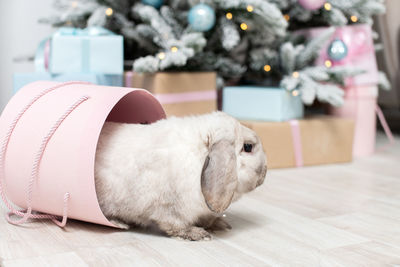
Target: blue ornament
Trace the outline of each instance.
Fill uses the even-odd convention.
[[[164,1],[165,0],[141,0],[142,3],[148,5],[153,6],[153,7],[158,9],[159,8],[161,7]]]
[[[197,31],[202,31],[202,32],[210,30],[215,24],[216,17],[215,12],[209,5],[203,4],[197,4],[190,9],[188,16],[188,21],[192,28]]]
[[[343,59],[347,56],[348,52],[348,49],[346,45],[343,41],[339,39],[334,39],[336,40],[332,41],[328,48],[328,51],[327,51],[330,58],[331,59],[334,61],[339,61]]]

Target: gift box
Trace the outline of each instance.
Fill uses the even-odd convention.
[[[49,71],[56,74],[63,73],[91,73],[114,74],[123,74],[123,37],[105,29],[100,27],[91,27],[83,30],[72,28],[61,28],[54,34],[50,40],[49,59]]]
[[[295,96],[290,92],[282,88],[246,86],[233,86],[223,88],[223,103],[222,107],[223,111],[239,119],[244,120],[271,121],[283,121],[302,118],[304,113],[304,108],[300,95]]]
[[[44,80],[51,81],[65,82],[70,81],[84,81],[99,85],[114,86],[123,86],[123,78],[122,74],[112,75],[88,73],[73,73],[57,74],[53,74],[46,72],[32,72],[30,73],[15,73],[13,77],[14,89],[14,93],[27,84],[36,81]]]
[[[329,107],[329,114],[340,117],[353,119],[355,123],[353,154],[354,157],[358,157],[367,156],[373,154],[375,150],[376,136],[376,112],[378,92],[378,87],[375,85],[370,85],[366,86],[350,86],[345,88],[344,106],[338,107]]]
[[[366,24],[356,24],[347,26],[337,27],[331,37],[324,45],[320,51],[319,55],[315,62],[315,65],[326,66],[344,66],[365,71],[366,72],[346,79],[346,85],[362,85],[377,84],[378,80],[378,72],[374,46],[373,42],[371,26]],[[312,28],[305,31],[301,31],[300,33],[311,39],[330,29],[325,27],[321,27],[319,28]],[[335,53],[340,56],[340,52],[344,58],[334,56]],[[340,45],[344,43],[344,47]]]
[[[141,74],[133,72],[125,72],[125,87],[144,88],[152,93],[162,105],[168,116],[184,116],[208,113],[217,110],[216,72],[160,72],[152,74]]]
[[[267,156],[269,168],[275,168],[298,167],[312,165],[347,162],[352,161],[352,153],[354,130],[354,122],[350,119],[346,119],[324,116],[320,117],[316,117],[299,120],[293,120],[286,122],[257,122],[243,121],[242,123],[255,131],[260,137]]]

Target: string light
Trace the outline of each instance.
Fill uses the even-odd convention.
[[[111,16],[113,13],[113,9],[111,8],[107,8],[105,12],[105,13],[107,16]]]
[[[330,11],[332,7],[330,3],[325,3],[324,5],[324,9],[328,11]]]
[[[264,66],[264,71],[267,72],[271,71],[271,66],[267,64]]]
[[[288,21],[290,20],[290,16],[288,14],[284,14],[284,18],[287,22]]]
[[[175,53],[176,51],[177,53],[178,49],[176,46],[172,46],[174,47],[171,47],[171,52]]]
[[[332,66],[332,62],[330,60],[326,60],[324,63],[327,68],[330,68]]]
[[[253,12],[254,11],[254,7],[252,5],[248,5],[247,8],[248,13],[249,12]]]
[[[292,73],[292,75],[294,78],[298,78],[299,76],[299,72],[296,71]]]
[[[358,17],[354,15],[353,14],[350,18],[352,22],[357,22],[358,21]]]
[[[75,1],[71,2],[71,4],[72,8],[76,8],[78,6],[78,2],[76,1]]]
[[[241,29],[245,31],[246,30],[248,29],[248,25],[245,23],[241,23],[240,26]]]
[[[299,95],[299,91],[297,90],[293,90],[292,93],[293,96],[298,96]]]
[[[228,12],[227,14],[226,12],[226,18],[229,20],[231,20],[233,17],[232,13]]]
[[[162,60],[165,58],[165,53],[164,52],[160,52],[158,55],[158,57],[161,61]]]

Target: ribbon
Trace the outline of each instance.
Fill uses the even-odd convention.
[[[294,151],[296,167],[302,167],[303,165],[302,147],[301,140],[301,133],[298,120],[291,120],[289,121],[291,128],[292,138]]]
[[[50,59],[50,42],[52,37],[59,36],[71,36],[88,37],[97,36],[116,35],[109,30],[102,27],[97,26],[93,26],[83,29],[76,28],[70,27],[62,27],[57,30],[52,36],[41,41],[36,51],[35,56],[35,69],[40,72],[49,71]],[[87,38],[82,38],[81,44],[82,54],[82,72],[88,72],[90,69],[90,55],[90,40]]]
[[[50,41],[50,38],[46,38],[40,42],[35,54],[34,64],[35,66],[35,70],[38,72],[45,72],[48,70],[49,64]]]
[[[127,71],[129,72],[125,72],[125,87],[132,87],[133,72],[131,71]]]
[[[382,127],[383,128],[386,135],[389,140],[389,145],[392,145],[394,142],[394,138],[390,128],[387,122],[381,109],[378,104],[377,104],[375,108],[376,113],[378,117],[380,123]]]
[[[158,94],[154,95],[158,101],[162,104],[169,104],[186,102],[190,102],[208,100],[216,100],[217,98],[217,92],[214,90],[209,90],[207,91],[197,91],[181,93]]]

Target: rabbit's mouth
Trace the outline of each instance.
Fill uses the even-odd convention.
[[[234,194],[232,198],[232,202],[234,202],[238,200],[239,198],[240,200],[240,198],[243,194],[242,193],[234,192]]]
[[[259,186],[259,181],[256,181],[256,179],[251,179],[253,180],[250,180],[246,183],[241,186],[235,193],[238,193],[241,197],[241,195],[252,191],[258,186]],[[264,181],[261,181],[261,185],[262,183]]]
[[[259,179],[258,179],[255,187],[257,187],[263,184],[264,181],[266,177],[267,171],[267,166],[265,165],[261,167],[262,168],[257,169],[257,173],[259,173]]]

